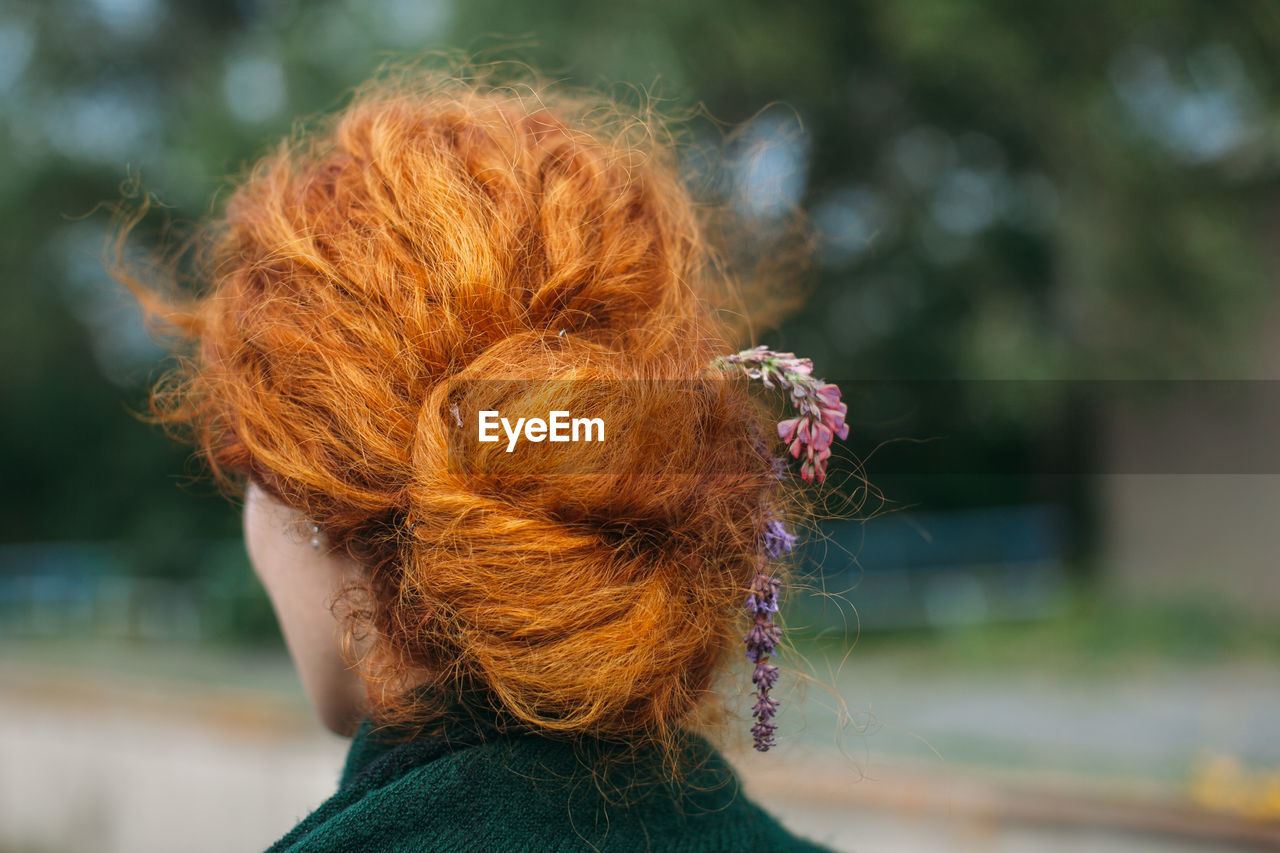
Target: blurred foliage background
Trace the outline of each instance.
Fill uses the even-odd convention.
[[[1280,507],[1279,405],[1265,429],[1234,415],[1235,385],[1161,409],[1172,380],[1280,378],[1276,240],[1280,232],[1280,6],[1272,0],[894,0],[652,0],[646,3],[486,0],[0,0],[0,650],[0,768],[0,849],[170,849],[173,827],[213,849],[231,849],[229,829],[273,839],[331,784],[313,759],[319,741],[297,741],[292,755],[215,739],[203,751],[167,724],[230,714],[223,733],[245,731],[246,709],[306,705],[240,541],[238,513],[203,479],[188,450],[137,417],[165,358],[104,266],[113,208],[139,183],[158,200],[130,248],[140,257],[215,212],[235,178],[301,118],[333,109],[378,67],[433,51],[526,63],[554,78],[688,116],[682,165],[703,193],[740,213],[748,250],[766,259],[792,208],[804,210],[816,236],[803,307],[761,341],[813,358],[818,373],[845,388],[854,432],[829,481],[853,490],[856,459],[878,494],[852,493],[870,522],[830,522],[805,550],[824,574],[801,578],[849,597],[859,610],[788,590],[787,632],[803,654],[783,662],[817,679],[808,701],[786,693],[783,730],[827,753],[835,730],[857,735],[873,782],[879,760],[924,763],[896,820],[908,831],[931,825],[922,795],[953,770],[968,790],[967,766],[1021,771],[1010,790],[1043,790],[1071,816],[1049,826],[1068,849],[1096,836],[1073,834],[1077,822],[1187,836],[1186,849],[1208,849],[1208,838],[1273,839],[1280,794],[1277,718],[1280,591],[1271,532]],[[1147,826],[1117,781],[1215,819]],[[857,811],[828,800],[851,849],[871,849],[886,800]],[[946,849],[994,848],[993,823],[1020,824],[985,804]],[[1235,442],[1235,458],[1180,468],[1240,477],[1171,477],[1184,452]],[[203,808],[213,790],[244,820],[228,822]],[[152,750],[156,791],[128,773]],[[1145,418],[1116,426],[1117,404],[1142,404]],[[1135,834],[1096,849],[1158,849]],[[1074,802],[1057,786],[1063,773],[1081,773]],[[169,710],[120,729],[141,705]],[[964,798],[944,797],[937,814],[963,813]],[[854,716],[824,705],[829,683]],[[156,827],[151,847],[128,832]],[[882,791],[841,780],[840,792]],[[898,835],[878,849],[908,849]]]
[[[224,545],[238,534],[236,514],[205,485],[193,484],[187,452],[135,417],[162,355],[102,263],[111,205],[137,177],[179,225],[210,214],[231,179],[300,117],[330,109],[382,63],[449,45],[485,59],[517,59],[574,84],[609,87],[621,83],[656,93],[672,113],[701,104],[714,119],[688,128],[690,169],[726,141],[716,122],[737,127],[717,186],[747,219],[766,227],[797,203],[810,215],[818,239],[807,305],[768,341],[811,357],[829,380],[944,380],[988,405],[997,380],[1033,380],[1000,407],[964,448],[990,476],[936,477],[867,473],[890,501],[938,509],[1050,500],[1070,507],[1086,545],[1091,496],[1080,480],[1021,476],[1044,454],[1088,458],[1093,414],[1055,380],[1250,375],[1266,332],[1275,283],[1276,186],[1280,168],[1280,8],[1272,2],[928,0],[799,0],[789,4],[700,0],[622,4],[553,0],[534,4],[497,0],[252,0],[163,3],[158,0],[10,0],[0,6],[0,198],[4,284],[0,320],[2,542],[125,543],[122,572],[164,581],[199,578],[209,597],[250,584],[240,551]],[[855,430],[853,453],[866,454],[885,440],[946,430],[952,401],[925,398],[893,422]],[[271,624],[259,598],[254,608],[228,608],[234,629],[255,632]]]

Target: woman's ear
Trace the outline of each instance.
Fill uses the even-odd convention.
[[[346,587],[360,580],[361,567],[345,555],[328,551],[322,534],[316,534],[303,514],[280,502],[251,481],[246,492],[244,511],[244,532],[249,558],[272,603],[287,646],[312,705],[325,726],[338,734],[350,735],[366,712],[363,679],[342,654],[342,623],[335,614],[334,604]]]

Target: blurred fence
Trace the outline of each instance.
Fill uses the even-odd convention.
[[[833,521],[824,523],[800,556],[801,581],[790,597],[793,623],[824,630],[845,630],[952,625],[1049,616],[1061,603],[1065,577],[1063,558],[1066,521],[1063,511],[1053,506],[1025,506],[935,513],[893,513],[866,521]],[[269,603],[248,567],[241,542],[234,539],[192,543],[167,576],[139,575],[137,557],[125,543],[29,543],[0,545],[0,636],[49,637],[66,635],[188,641],[271,637],[275,626]]]
[[[801,557],[802,594],[792,596],[792,622],[820,629],[870,629],[959,625],[992,621],[1043,618],[1054,614],[1063,603],[1067,578],[1064,564],[1069,520],[1064,509],[1048,504],[928,513],[894,512],[864,521],[838,520],[824,523]]]
[[[192,543],[189,560],[182,574],[164,577],[140,575],[131,571],[138,559],[124,543],[29,543],[0,545],[0,637],[33,637],[85,636],[153,640],[187,640],[255,638],[270,636],[275,622],[269,604],[249,569],[239,539]]]

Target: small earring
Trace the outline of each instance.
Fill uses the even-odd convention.
[[[311,546],[315,550],[320,550],[320,529],[319,525],[313,522],[310,526],[312,535],[310,541]]]

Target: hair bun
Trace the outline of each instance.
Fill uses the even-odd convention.
[[[490,349],[434,392],[423,410],[415,474],[407,493],[413,534],[400,567],[402,589],[390,618],[397,624],[429,624],[439,658],[450,661],[451,673],[488,686],[514,716],[545,728],[603,733],[672,727],[693,708],[724,648],[727,629],[755,569],[755,516],[773,479],[751,437],[758,413],[741,385],[674,360],[656,361],[582,345],[551,347],[533,336],[515,336]],[[605,424],[602,442],[478,442],[477,412],[496,411],[516,417],[557,410],[597,417]]]

